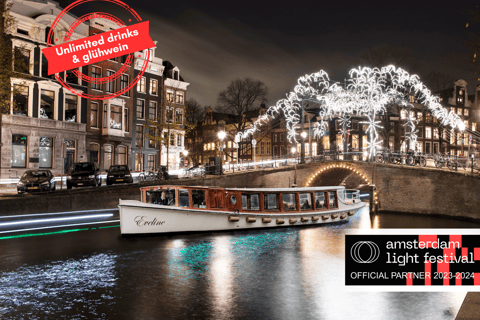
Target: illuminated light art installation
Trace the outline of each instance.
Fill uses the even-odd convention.
[[[376,116],[386,114],[387,107],[398,106],[407,109],[406,140],[411,143],[411,148],[415,148],[417,144],[417,137],[415,127],[416,119],[411,117],[410,109],[414,106],[411,101],[415,101],[427,108],[438,121],[444,126],[449,126],[453,129],[457,128],[463,132],[465,125],[455,113],[448,111],[440,105],[438,97],[434,96],[428,88],[422,83],[417,75],[411,75],[403,69],[391,65],[383,68],[355,68],[349,71],[350,78],[346,80],[346,87],[331,81],[324,70],[300,77],[294,91],[289,93],[286,98],[278,101],[275,106],[271,106],[266,113],[258,118],[249,129],[237,134],[239,139],[243,139],[259,130],[260,126],[264,124],[282,112],[285,117],[288,141],[297,143],[297,133],[294,128],[300,123],[300,112],[305,102],[310,103],[317,103],[320,107],[320,121],[315,124],[314,136],[321,138],[328,130],[328,121],[335,117],[341,118],[342,128],[340,132],[344,143],[348,136],[351,115],[366,117],[367,121],[361,122],[368,125],[366,132],[369,137],[367,148],[369,157],[375,156],[377,148],[381,147],[383,141],[379,139],[378,130],[382,128]]]

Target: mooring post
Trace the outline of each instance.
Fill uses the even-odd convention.
[[[375,207],[375,192],[376,188],[375,185],[370,185],[369,191],[370,195],[370,210],[369,208],[370,214],[376,214],[377,212],[376,208]]]

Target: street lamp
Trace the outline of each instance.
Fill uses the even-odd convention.
[[[305,163],[305,139],[307,136],[307,134],[304,130],[301,134],[302,141],[301,148],[301,159],[300,163]]]
[[[187,151],[189,150],[184,150],[183,152],[185,159],[185,166],[187,166],[188,162],[187,157],[189,152]]]
[[[295,170],[294,183],[292,187],[296,187],[297,185],[297,165],[296,167],[297,162],[296,155],[295,156],[296,150],[296,149],[297,148],[293,147],[292,146],[291,151],[294,157],[295,161],[294,164],[295,162]]]
[[[224,131],[220,131],[219,133],[218,131],[218,137],[220,140],[220,144],[219,149],[221,158],[220,165],[221,165],[220,170],[220,174],[224,173],[223,172],[223,141],[226,136],[226,133]]]
[[[253,152],[254,167],[256,170],[256,146],[257,142],[256,139],[254,139],[252,140]]]

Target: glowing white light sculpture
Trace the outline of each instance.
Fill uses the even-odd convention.
[[[369,157],[375,156],[377,148],[381,147],[383,141],[379,139],[378,130],[382,128],[379,124],[378,115],[386,115],[387,106],[408,106],[411,96],[430,111],[435,118],[444,126],[449,126],[453,129],[457,128],[463,131],[466,126],[457,115],[448,111],[440,105],[439,98],[431,94],[430,90],[421,82],[418,76],[410,74],[404,70],[391,65],[383,68],[354,68],[349,72],[350,78],[346,80],[346,88],[330,80],[327,73],[322,70],[316,73],[300,77],[294,91],[289,93],[286,98],[278,101],[275,106],[270,107],[265,114],[258,118],[247,131],[237,133],[238,138],[245,138],[259,130],[259,127],[282,112],[285,118],[287,133],[287,137],[290,142],[297,142],[297,133],[295,128],[300,122],[300,112],[305,102],[312,102],[320,105],[320,121],[314,126],[314,137],[322,137],[328,130],[328,121],[335,117],[343,118],[349,115],[362,116],[367,118],[367,132],[369,136],[368,147],[368,153]],[[409,119],[405,125],[409,133],[407,140],[416,145],[415,119]],[[346,139],[349,131],[345,128],[341,128],[342,139]]]

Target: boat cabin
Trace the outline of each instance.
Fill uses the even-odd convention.
[[[291,188],[251,189],[229,189],[214,187],[168,186],[141,187],[141,201],[147,203],[184,208],[203,210],[234,211],[257,213],[290,213],[328,210],[339,208],[339,202],[350,204],[360,201],[359,190],[346,190],[342,187]]]

